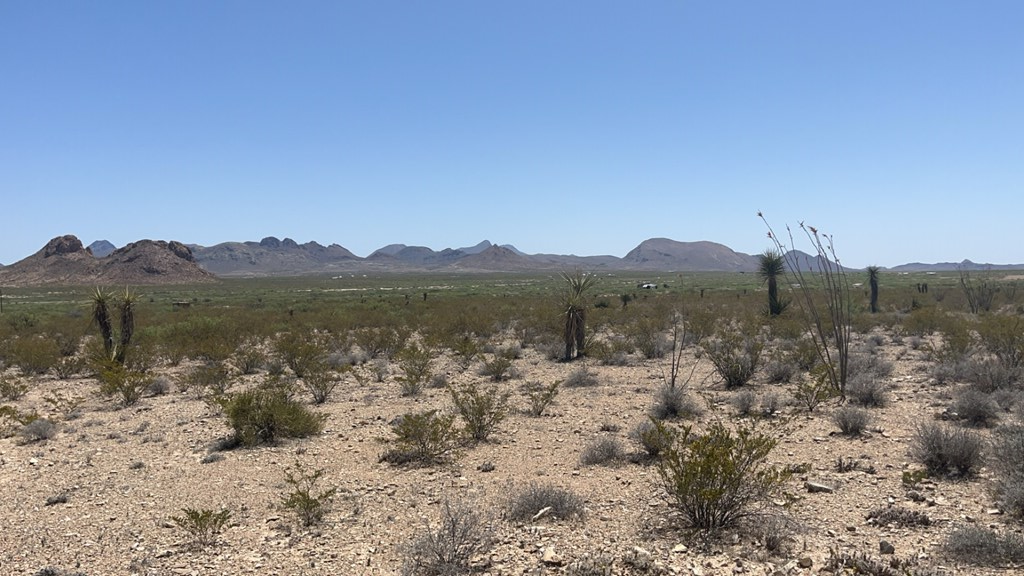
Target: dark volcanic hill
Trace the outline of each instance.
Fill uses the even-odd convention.
[[[143,240],[128,245],[113,252],[105,258],[96,258],[73,234],[52,239],[37,253],[0,270],[0,285],[15,286],[34,286],[52,284],[84,285],[88,284],[115,285],[190,284],[215,281],[215,277],[197,265],[189,248],[179,242]]]

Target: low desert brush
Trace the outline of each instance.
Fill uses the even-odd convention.
[[[215,543],[217,539],[230,520],[231,512],[225,509],[218,512],[208,509],[200,509],[184,508],[182,516],[174,516],[170,519],[191,537],[191,543],[197,547],[207,547]]]

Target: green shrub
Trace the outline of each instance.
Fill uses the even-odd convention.
[[[658,462],[658,469],[665,489],[689,526],[702,531],[713,532],[728,528],[755,513],[758,506],[770,500],[788,478],[788,473],[766,463],[767,457],[776,444],[776,440],[743,427],[733,432],[718,422],[713,423],[704,434],[693,433],[691,427],[685,427],[679,432],[670,432],[662,423],[654,422],[668,434],[672,434],[674,439]]]
[[[272,443],[281,438],[302,438],[320,434],[326,416],[311,411],[291,397],[287,388],[271,385],[265,385],[253,389],[229,395],[221,401],[224,413],[237,441],[244,446],[253,446]]]
[[[498,424],[507,417],[509,410],[509,400],[510,394],[506,391],[500,391],[493,387],[482,389],[474,383],[469,383],[459,386],[449,386],[449,391],[456,409],[465,423],[465,429],[469,437],[478,442],[485,441],[496,428]]]
[[[248,340],[237,348],[234,354],[234,364],[244,376],[254,374],[264,367],[267,361],[267,356],[260,347],[258,342],[254,340]]]
[[[61,356],[57,342],[50,337],[42,335],[22,336],[15,339],[10,345],[10,363],[16,366],[26,375],[36,375],[45,374],[57,364]]]
[[[274,350],[281,359],[294,373],[296,377],[303,378],[307,373],[315,371],[324,371],[326,364],[328,351],[326,345],[324,336],[315,332],[306,330],[300,330],[285,333],[280,336],[274,344]]]
[[[514,521],[524,522],[529,521],[545,510],[544,515],[564,520],[580,519],[584,517],[585,509],[583,499],[571,490],[546,483],[531,482],[526,485],[514,490],[510,490],[504,506],[506,517]]]
[[[353,341],[366,353],[372,358],[384,357],[389,359],[395,355],[398,351],[403,349],[410,335],[410,331],[404,327],[372,327],[358,330],[353,333]]]
[[[551,384],[546,386],[538,382],[528,382],[525,386],[525,391],[527,398],[527,404],[526,413],[531,416],[537,417],[541,416],[557,395],[560,387],[560,382],[556,381]]]
[[[311,526],[319,523],[329,510],[331,501],[338,489],[332,488],[323,490],[316,488],[326,471],[320,469],[310,472],[297,461],[294,466],[285,470],[285,481],[291,489],[284,497],[282,504],[285,508],[295,513],[303,526]]]
[[[397,357],[398,363],[402,374],[398,379],[403,396],[414,396],[420,394],[432,376],[431,365],[434,355],[426,349],[413,344],[402,350]]]
[[[392,431],[395,437],[392,441],[393,447],[381,454],[380,461],[394,464],[415,463],[425,465],[435,464],[449,457],[458,444],[460,434],[454,427],[454,415],[439,415],[436,410],[417,413],[408,413],[401,416],[392,425]]]
[[[757,336],[745,335],[736,330],[727,330],[715,337],[705,340],[702,345],[704,351],[714,367],[716,372],[722,379],[727,389],[738,388],[748,383],[753,377],[757,369],[763,347],[763,341]]]
[[[191,392],[197,398],[202,398],[208,396],[220,396],[226,393],[231,386],[230,372],[227,366],[220,362],[207,362],[193,367],[186,373],[179,387],[182,391]]]
[[[10,377],[0,373],[0,398],[13,401],[21,398],[28,392],[29,387],[22,378],[14,377]]]
[[[306,372],[302,378],[302,384],[311,395],[314,403],[319,405],[326,402],[340,382],[336,375],[327,370],[326,367],[317,367]],[[344,370],[350,370],[350,367]]]
[[[1017,369],[1024,367],[1024,319],[1015,315],[992,314],[982,317],[976,328],[979,339],[984,347],[996,357],[1006,368]]]
[[[171,520],[191,537],[193,545],[197,547],[207,547],[215,543],[217,539],[230,520],[231,512],[225,509],[218,512],[207,509],[200,509],[184,508],[182,516],[171,517]]]
[[[98,368],[98,377],[100,384],[100,393],[105,396],[116,396],[123,406],[131,406],[138,402],[151,385],[153,377],[146,373],[120,364],[112,360],[101,362]]]
[[[928,469],[931,475],[960,477],[972,475],[982,463],[984,442],[977,434],[964,429],[948,427],[934,423],[926,423],[919,426],[916,430],[911,449],[911,454]]]
[[[53,373],[60,379],[69,379],[83,372],[87,363],[84,358],[80,356],[63,356],[56,362],[52,368]]]
[[[630,433],[630,437],[640,446],[647,458],[652,459],[658,459],[666,449],[671,447],[674,437],[666,427],[656,425],[651,419],[645,419],[638,423]]]
[[[488,377],[493,381],[498,382],[509,378],[512,368],[513,358],[505,354],[499,353],[494,354],[489,358],[485,358],[479,373],[482,376]]]

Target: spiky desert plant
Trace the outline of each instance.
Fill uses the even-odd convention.
[[[114,324],[110,311],[111,305],[115,303],[113,295],[104,292],[97,286],[92,297],[93,310],[92,319],[97,325],[100,331],[106,357],[120,365],[124,364],[128,348],[134,333],[134,308],[138,297],[127,288],[117,305],[120,318],[120,332],[115,341]]]
[[[767,311],[770,316],[779,316],[788,306],[790,301],[779,298],[777,281],[778,277],[785,273],[785,258],[779,250],[768,249],[758,257],[758,275],[768,286],[768,304]]]
[[[870,309],[871,313],[878,313],[878,280],[880,269],[878,266],[868,266],[867,268],[870,291]]]
[[[564,322],[563,336],[565,347],[564,360],[568,361],[584,353],[587,298],[587,292],[596,284],[596,277],[576,269],[574,273],[561,272],[561,276],[565,283],[565,290],[562,303]]]
[[[123,365],[125,361],[125,357],[133,335],[135,326],[134,310],[137,296],[126,287],[125,291],[120,303],[120,336],[118,348],[115,354],[115,359],[118,363]]]
[[[97,287],[92,296],[92,302],[93,306],[92,315],[92,319],[97,325],[100,331],[106,356],[111,359],[114,347],[113,324],[110,316],[109,305],[111,296]]]

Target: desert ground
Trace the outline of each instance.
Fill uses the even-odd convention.
[[[944,421],[960,384],[936,379],[934,351],[942,347],[941,333],[913,336],[892,323],[853,332],[851,354],[860,365],[883,366],[874,376],[885,396],[884,406],[865,408],[872,418],[861,435],[842,435],[833,415],[851,402],[828,399],[811,411],[795,399],[797,386],[811,377],[798,369],[789,382],[770,382],[768,362],[782,342],[766,337],[761,366],[747,385],[728,390],[699,344],[688,342],[681,353],[679,382],[701,414],[666,420],[669,427],[703,430],[714,422],[751,429],[778,441],[766,463],[791,473],[777,492],[756,506],[757,515],[711,536],[688,530],[652,459],[646,458],[630,432],[646,420],[671,371],[672,352],[650,359],[635,349],[607,363],[591,357],[560,363],[539,343],[522,341],[521,333],[509,328],[490,337],[484,350],[515,349],[508,377],[496,383],[481,373],[487,352],[466,363],[449,351],[439,351],[429,366],[450,386],[473,384],[509,394],[510,410],[486,441],[460,444],[439,462],[395,464],[380,460],[394,440],[393,424],[404,414],[436,409],[440,415],[454,412],[449,389],[428,385],[417,395],[403,395],[400,360],[371,359],[353,343],[343,351],[356,363],[333,374],[338,384],[325,403],[316,405],[300,386],[295,398],[324,417],[322,432],[308,438],[280,439],[268,445],[224,449],[231,430],[220,406],[183,385],[199,360],[159,364],[151,370],[157,383],[131,406],[97,393],[97,380],[86,371],[63,379],[51,373],[24,376],[13,364],[5,369],[6,379],[26,383],[25,395],[3,402],[23,414],[33,412],[56,424],[53,432],[40,439],[12,425],[0,443],[0,572],[7,574],[169,575],[174,574],[400,574],[408,564],[413,544],[437,526],[445,502],[475,515],[489,539],[470,555],[469,567],[479,574],[780,574],[855,573],[850,562],[844,569],[837,559],[865,555],[878,566],[900,565],[910,574],[1009,574],[1013,565],[986,568],[965,563],[943,547],[950,533],[963,525],[1019,534],[1020,523],[1000,509],[993,494],[993,473],[987,464],[965,479],[912,476],[925,467],[911,455],[916,431],[926,421],[963,428],[963,423]],[[283,502],[290,489],[284,474],[296,466],[323,471],[317,488],[337,489],[322,520],[306,527]],[[542,510],[527,520],[508,518],[509,503],[531,483],[565,489],[582,499],[583,517],[559,518]],[[229,512],[229,520],[211,542],[201,545],[175,520],[187,509]],[[526,414],[528,383],[563,384],[539,417]],[[603,464],[583,464],[580,456],[600,438],[615,438],[624,453]],[[868,516],[891,507],[918,513],[929,525],[878,522]],[[246,376],[233,367],[229,393],[257,387],[268,376],[265,366]],[[596,340],[615,340],[609,327],[597,327]],[[975,427],[968,430],[988,440],[994,428]],[[738,397],[753,392],[754,406],[747,411]],[[1015,411],[999,414],[1001,424],[1016,421]],[[840,472],[840,460],[854,469]]]

